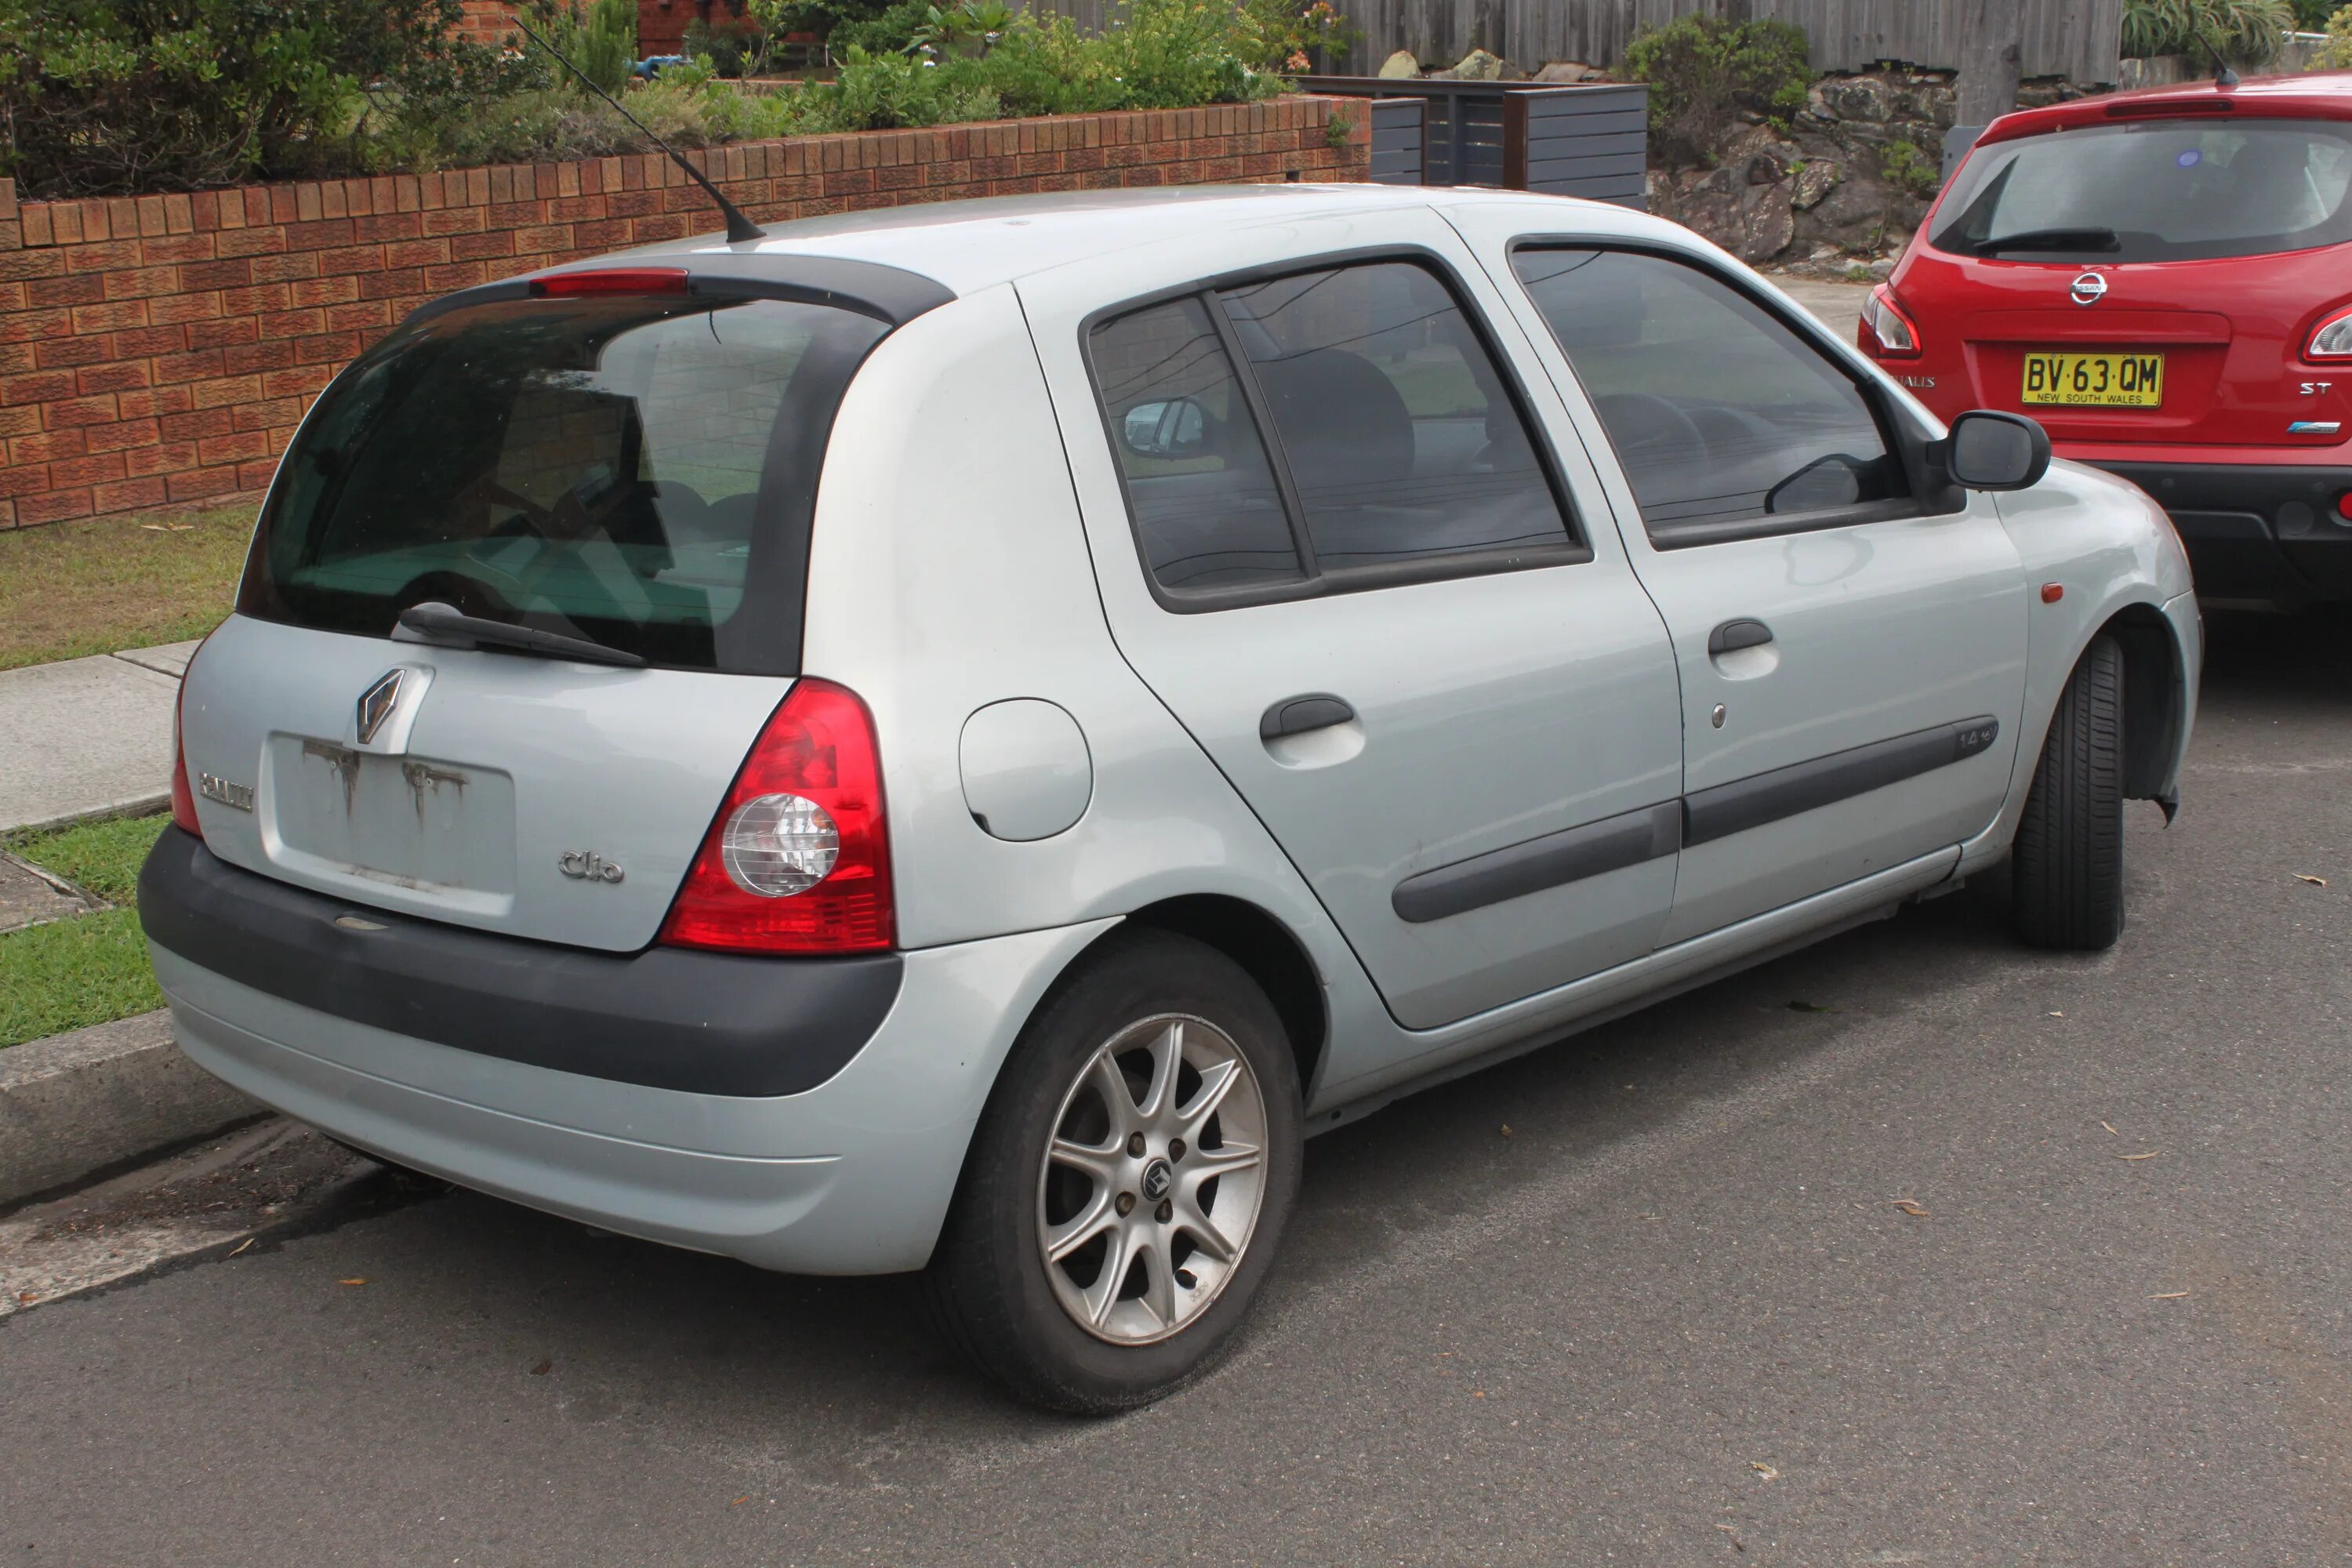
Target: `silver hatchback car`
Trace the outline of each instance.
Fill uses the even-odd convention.
[[[1283,1239],[1307,1137],[1404,1094],[2008,865],[2028,940],[2103,947],[2122,929],[2121,802],[2173,801],[2202,657],[2188,566],[2165,514],[2129,485],[2060,462],[2029,420],[1975,413],[1945,428],[1896,384],[1726,255],[1674,225],[1613,207],[1505,193],[1286,186],[990,200],[806,220],[741,244],[688,241],[466,290],[424,308],[335,380],[286,454],[231,617],[202,648],[184,686],[175,817],[143,873],[140,907],[184,1048],[221,1079],[383,1159],[613,1230],[799,1272],[925,1271],[954,1335],[982,1365],[1032,1400],[1099,1412],[1162,1394],[1230,1344]]]

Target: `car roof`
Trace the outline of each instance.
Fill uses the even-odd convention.
[[[2352,119],[2352,71],[2248,79],[2230,87],[2207,79],[2176,85],[2079,98],[2048,107],[2020,111],[1995,120],[1979,142],[1987,143],[2101,123],[2147,119],[2226,117]]]
[[[738,272],[749,277],[788,270],[792,259],[822,258],[884,266],[933,279],[961,296],[1075,261],[1188,237],[1218,228],[1239,230],[1317,217],[1411,209],[1432,210],[1478,203],[1540,203],[1559,209],[1546,224],[1553,228],[1672,236],[1674,226],[1621,206],[1520,192],[1448,187],[1395,187],[1364,184],[1282,184],[1127,189],[984,197],[834,214],[765,226],[763,238],[731,247],[716,233],[666,242],[625,253],[634,262],[666,257],[689,262],[697,272]],[[610,263],[612,257],[573,262],[562,271]]]

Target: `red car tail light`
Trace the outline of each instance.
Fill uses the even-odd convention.
[[[1920,354],[1920,338],[1915,325],[1901,310],[1890,288],[1883,283],[1875,286],[1862,308],[1862,323],[1866,334],[1861,346],[1878,358],[1915,358]]]
[[[609,268],[565,273],[532,279],[528,287],[533,298],[572,298],[619,295],[680,294],[688,292],[688,274],[681,268]]]
[[[894,908],[878,751],[870,713],[854,692],[819,679],[802,678],[770,718],[721,805],[665,921],[659,940],[666,945],[747,952],[837,953],[888,949],[895,940]]]
[[[170,788],[171,814],[175,826],[201,839],[204,834],[196,814],[194,795],[186,763],[182,715],[186,688],[184,675],[175,698],[173,737],[173,767]]]
[[[2352,358],[2352,310],[2343,310],[2326,320],[2315,329],[2305,349],[2306,357],[2315,360]]]

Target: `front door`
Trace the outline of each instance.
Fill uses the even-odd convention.
[[[2022,698],[2027,610],[2021,563],[1990,500],[1973,496],[1960,511],[1925,515],[1891,439],[1879,390],[1761,301],[1695,259],[1586,245],[1518,246],[1510,263],[1562,351],[1617,456],[1641,530],[1626,529],[1634,568],[1670,627],[1681,674],[1686,823],[1677,891],[1664,942],[1687,939],[1964,841],[1995,821],[2010,784]]]
[[[1601,495],[1580,450],[1555,451],[1544,430],[1565,427],[1557,396],[1509,369],[1515,329],[1488,323],[1496,301],[1450,230],[1425,212],[1378,216],[1393,253],[1365,255],[1367,223],[1291,226],[1265,234],[1265,267],[1203,287],[1210,252],[1078,264],[1022,285],[1065,431],[1110,625],[1122,653],[1219,766],[1316,890],[1401,1024],[1440,1026],[1649,952],[1671,906],[1679,830],[1680,743],[1673,649],[1607,521],[1588,529]],[[1346,262],[1296,261],[1326,227]]]

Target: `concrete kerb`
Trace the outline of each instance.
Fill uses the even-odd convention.
[[[265,1107],[200,1069],[175,1044],[168,1011],[158,1011],[0,1049],[0,1206],[12,1206],[34,1196],[67,1188],[268,1113]]]

